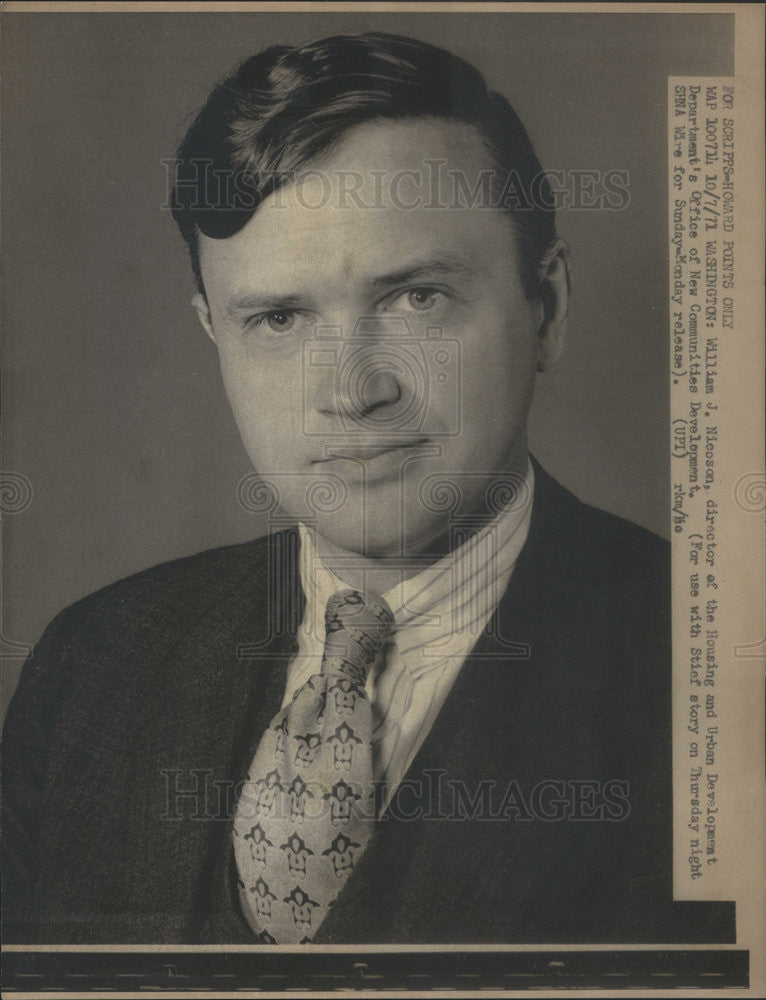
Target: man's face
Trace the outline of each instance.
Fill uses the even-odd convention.
[[[422,119],[417,121],[369,123],[349,130],[341,144],[291,185],[267,198],[241,232],[221,241],[200,236],[200,263],[207,298],[196,296],[195,307],[218,349],[225,387],[246,449],[259,475],[276,486],[283,510],[309,523],[335,547],[372,556],[422,553],[445,535],[451,522],[483,504],[487,490],[500,473],[522,473],[526,464],[526,425],[541,344],[541,306],[523,295],[513,221],[497,209],[455,206],[451,171],[461,171],[470,185],[488,164],[477,134],[459,123]],[[442,160],[438,195],[432,188],[436,173],[425,164]],[[422,206],[408,208],[419,194]],[[422,207],[423,200],[445,207]]]

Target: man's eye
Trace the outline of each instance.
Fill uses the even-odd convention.
[[[275,309],[254,316],[247,320],[246,329],[257,332],[263,336],[275,338],[289,334],[294,335],[309,329],[314,321],[312,316],[299,310],[285,309]]]
[[[436,289],[424,287],[412,289],[406,293],[407,304],[414,310],[419,311],[424,311],[430,309],[435,305],[437,297],[441,294]]]
[[[289,310],[276,310],[265,314],[261,318],[272,331],[278,333],[288,332],[294,327],[296,319],[296,314]]]
[[[398,312],[423,312],[433,309],[441,300],[445,298],[445,294],[437,289],[429,286],[418,286],[401,293],[392,298],[389,304],[385,307],[387,311]]]

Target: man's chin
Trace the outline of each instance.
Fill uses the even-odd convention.
[[[333,548],[348,553],[351,560],[355,557],[392,560],[426,556],[444,532],[446,526],[430,513],[421,509],[414,512],[401,511],[396,505],[389,505],[382,509],[368,509],[364,517],[359,510],[346,512],[345,516],[329,515],[316,520],[314,527],[321,540]]]

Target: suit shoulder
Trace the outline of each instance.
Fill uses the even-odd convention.
[[[629,520],[601,509],[582,503],[582,515],[589,533],[620,555],[629,555],[640,562],[666,561],[670,555],[670,543],[655,533]]]
[[[610,635],[610,641],[624,646],[621,662],[625,663],[640,650],[646,662],[641,673],[632,671],[632,677],[624,676],[619,686],[628,687],[641,676],[646,681],[650,672],[658,689],[658,676],[663,674],[669,661],[662,651],[669,638],[671,589],[669,543],[654,533],[628,520],[592,506],[581,504],[580,518],[581,530],[576,545],[576,562],[582,589],[603,619],[604,634]]]
[[[670,546],[668,542],[647,529],[616,515],[584,503],[537,465],[535,501],[539,501],[536,520],[533,506],[530,553],[529,558],[541,567],[537,572],[551,574],[565,582],[570,599],[574,601],[576,593],[613,610],[614,614],[624,615],[630,607],[652,609],[664,619],[667,615],[670,593]]]
[[[133,611],[142,605],[161,606],[169,610],[175,606],[183,614],[193,613],[211,600],[221,588],[225,589],[232,580],[243,575],[262,573],[269,539],[265,537],[254,541],[214,548],[158,564],[111,583],[78,600],[63,610],[57,618],[75,622],[104,612],[119,615]]]
[[[609,592],[611,605],[616,613],[626,624],[633,619],[651,621],[654,628],[665,627],[670,623],[670,543],[652,532],[630,521],[594,507],[583,505],[583,519],[588,528],[583,532],[584,546],[580,547],[581,558],[591,580]]]
[[[18,747],[28,741],[24,733],[36,734],[37,744],[45,746],[48,733],[60,730],[71,733],[71,718],[93,719],[103,714],[104,704],[124,702],[129,717],[138,703],[136,690],[148,697],[166,675],[167,664],[177,648],[208,623],[214,628],[225,628],[233,613],[257,614],[268,586],[269,547],[287,542],[295,533],[288,531],[249,542],[209,550],[154,566],[95,591],[61,611],[50,623],[24,665],[18,686],[8,710],[4,736]]]
[[[211,549],[156,565],[110,584],[64,608],[50,623],[33,651],[32,661],[44,661],[54,651],[57,659],[71,652],[91,651],[124,645],[144,646],[149,642],[161,644],[176,639],[181,632],[217,605],[222,605],[232,593],[246,590],[255,603],[266,587],[270,547],[287,543],[294,533],[287,531],[248,542]]]
[[[624,564],[639,573],[641,567],[658,569],[669,564],[670,552],[669,542],[646,528],[624,518],[584,502],[541,470],[544,501],[550,515],[554,534],[569,547],[573,547],[583,565],[597,565]]]
[[[88,696],[116,674],[142,673],[149,675],[208,614],[224,616],[237,600],[257,609],[267,588],[270,545],[287,544],[297,533],[288,531],[249,542],[216,548],[156,565],[108,585],[66,607],[48,625],[25,664],[11,707],[18,713],[22,703],[55,705]]]

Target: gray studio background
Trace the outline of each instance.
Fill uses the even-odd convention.
[[[161,210],[166,185],[163,166],[211,85],[236,62],[268,44],[302,42],[331,33],[379,30],[409,34],[447,47],[481,67],[491,86],[505,92],[526,124],[545,169],[629,169],[631,204],[625,212],[563,211],[558,222],[574,256],[574,290],[568,347],[557,367],[540,379],[531,428],[532,449],[548,470],[582,498],[667,535],[668,505],[666,196],[666,76],[732,73],[733,18],[725,15],[348,13],[225,14],[7,13],[3,17],[4,469],[25,476],[34,490],[28,507],[3,517],[3,707],[14,689],[21,662],[10,643],[34,644],[48,620],[64,606],[105,584],[160,561],[257,536],[265,525],[237,503],[237,482],[251,470],[223,395],[214,352],[187,303],[194,289],[185,254],[169,213]]]

